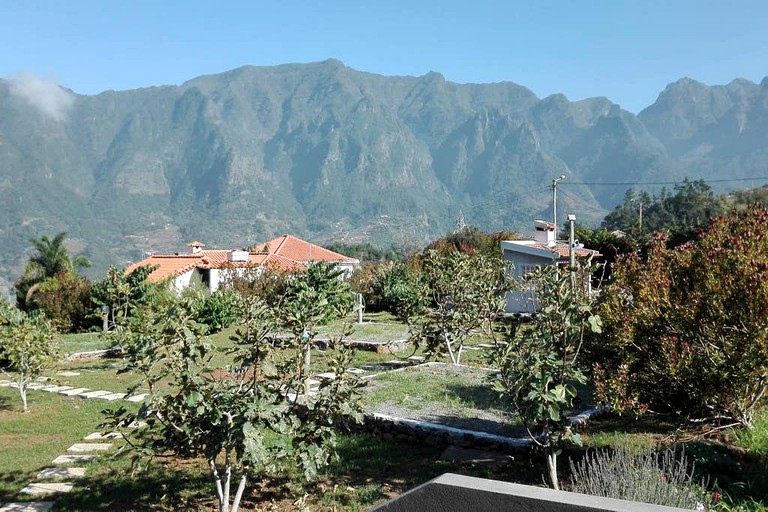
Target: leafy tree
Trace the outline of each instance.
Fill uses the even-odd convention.
[[[423,314],[410,318],[409,325],[412,339],[417,345],[423,343],[428,354],[437,354],[445,350],[454,364],[459,364],[465,340],[473,333],[482,331],[493,336],[492,322],[503,313],[505,305],[505,292],[511,288],[511,281],[507,277],[502,259],[481,254],[471,255],[455,251],[442,255],[435,251],[429,251],[423,262],[423,276],[425,285],[421,292],[425,294]]]
[[[630,188],[625,195],[624,202],[607,215],[601,226],[609,230],[622,230],[635,239],[642,241],[646,239],[646,235],[658,231],[668,232],[668,244],[675,246],[694,239],[699,229],[706,226],[709,219],[727,212],[727,203],[725,199],[714,195],[710,186],[702,180],[691,181],[687,178],[681,183],[674,186],[674,194],[663,188],[659,196],[652,197],[646,192],[642,192],[638,195]]]
[[[619,235],[604,228],[592,229],[586,226],[577,224],[575,228],[575,237],[578,242],[583,244],[587,248],[596,250],[601,254],[600,261],[601,265],[595,266],[596,274],[593,278],[596,282],[593,284],[597,285],[610,279],[612,268],[618,257],[638,250],[638,246],[635,240],[630,237]]]
[[[492,358],[499,371],[497,380],[493,382],[493,388],[511,401],[522,421],[532,442],[545,451],[549,480],[553,488],[558,489],[557,460],[558,451],[564,442],[580,443],[579,435],[571,432],[567,412],[573,409],[577,395],[576,385],[586,383],[586,377],[579,364],[579,355],[585,331],[601,332],[601,319],[593,312],[589,297],[582,287],[574,286],[563,269],[553,266],[543,266],[524,276],[525,284],[535,291],[535,314],[531,323],[519,325],[509,330],[506,344],[498,344]]]
[[[267,266],[268,267],[258,267],[231,269],[222,276],[222,286],[232,290],[241,297],[252,297],[273,306],[278,303],[285,294],[292,275],[288,272]]]
[[[104,279],[94,283],[92,288],[93,302],[99,308],[107,307],[109,311],[108,316],[108,326],[110,330],[126,321],[136,309],[140,308],[150,302],[158,292],[157,286],[147,278],[158,266],[142,266],[127,274],[126,269],[122,269],[112,266],[108,270]]]
[[[66,233],[62,232],[50,239],[46,234],[39,239],[30,239],[30,243],[35,251],[30,258],[23,275],[16,283],[17,303],[21,309],[28,309],[28,303],[36,290],[40,282],[47,278],[52,278],[61,273],[76,273],[78,268],[91,266],[90,261],[83,256],[72,257],[64,244]]]
[[[51,322],[54,327],[60,332],[68,332],[82,330],[94,325],[93,312],[91,301],[91,284],[89,280],[71,272],[62,272],[52,277],[47,278],[40,283],[32,299],[34,304]]]
[[[489,234],[474,226],[467,226],[465,228],[449,234],[442,238],[433,242],[424,249],[422,256],[431,251],[436,251],[442,254],[446,254],[450,252],[457,251],[470,254],[481,253],[487,256],[498,256],[501,254],[500,243],[503,240],[513,240],[518,238],[517,233],[508,231],[501,231]]]
[[[56,355],[56,349],[57,337],[50,323],[42,315],[29,315],[11,307],[5,300],[0,300],[0,353],[2,353],[2,363],[0,363],[0,371],[14,381],[19,391],[23,413],[28,411],[27,393],[28,385],[53,363]]]
[[[329,462],[335,442],[334,425],[343,418],[360,419],[361,414],[356,402],[361,382],[347,371],[352,356],[341,342],[341,336],[331,338],[329,363],[336,378],[322,381],[318,392],[306,393],[304,374],[301,365],[304,360],[304,345],[294,337],[277,349],[270,337],[278,328],[276,311],[252,297],[242,299],[240,313],[242,321],[232,338],[234,363],[225,369],[213,368],[211,361],[216,352],[194,319],[195,306],[190,299],[182,298],[167,311],[151,314],[133,331],[118,332],[129,349],[129,368],[143,376],[134,389],[147,385],[151,396],[137,416],[122,408],[109,412],[107,426],[124,427],[138,420],[146,421],[147,427],[125,431],[129,443],[141,453],[153,455],[171,452],[183,457],[203,456],[208,462],[221,512],[237,512],[249,476],[265,472],[284,471],[290,466],[302,468],[306,478],[313,478],[321,467]],[[309,294],[296,294],[291,297],[304,305],[282,304],[294,312],[313,310],[316,297]]]
[[[602,292],[600,310],[606,324],[605,335],[590,341],[588,353],[595,366],[595,382],[599,394],[619,409],[642,410],[646,408],[687,416],[698,415],[728,416],[745,425],[751,424],[756,409],[764,402],[768,385],[768,246],[768,208],[755,204],[743,213],[713,219],[697,240],[673,250],[667,248],[664,236],[657,236],[645,257],[630,254],[616,266],[613,282]]]
[[[217,332],[231,325],[237,321],[238,317],[237,306],[236,308],[237,297],[234,291],[227,289],[220,289],[213,293],[208,294],[199,300],[198,313],[197,320],[210,328],[212,332]]]

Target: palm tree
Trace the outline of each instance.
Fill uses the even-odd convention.
[[[36,276],[42,280],[49,277],[53,277],[61,272],[72,272],[81,267],[86,268],[91,266],[91,262],[83,256],[71,257],[68,249],[64,246],[63,242],[67,234],[66,232],[61,232],[51,239],[46,234],[39,239],[29,239],[36,253],[31,256],[25,270],[25,275]]]
[[[30,304],[30,300],[42,281],[63,272],[75,272],[80,268],[86,268],[91,266],[91,262],[83,256],[71,257],[69,250],[65,247],[64,243],[67,233],[63,231],[52,238],[45,235],[38,239],[30,239],[30,243],[35,251],[30,258],[23,275],[15,284],[18,306],[25,310]]]

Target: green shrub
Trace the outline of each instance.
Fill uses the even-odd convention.
[[[594,365],[595,387],[599,398],[608,402],[617,410],[647,408],[684,417],[728,416],[748,427],[768,395],[768,286],[768,208],[756,204],[741,214],[713,219],[697,240],[672,250],[667,248],[665,236],[658,233],[645,256],[631,255],[616,263],[611,284],[602,290],[598,311],[604,322],[604,333],[587,340],[584,354]]]
[[[237,296],[233,291],[224,289],[215,292],[201,299],[197,312],[197,321],[206,325],[210,328],[210,332],[217,332],[224,328],[233,324],[238,319],[237,304]]]
[[[592,495],[688,509],[710,508],[714,499],[720,495],[710,495],[706,490],[706,480],[696,483],[693,476],[694,468],[689,466],[684,453],[676,457],[673,450],[667,450],[662,453],[652,452],[637,454],[627,447],[617,443],[612,450],[598,450],[588,454],[578,463],[571,462],[573,492]]]

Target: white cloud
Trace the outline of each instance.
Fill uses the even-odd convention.
[[[74,101],[74,95],[59,86],[55,80],[43,78],[27,71],[23,71],[10,79],[10,90],[12,94],[24,100],[43,114],[57,121],[65,120]]]

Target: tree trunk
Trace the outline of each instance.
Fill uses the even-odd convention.
[[[28,411],[27,392],[27,388],[26,383],[20,383],[19,386],[19,391],[22,403],[22,412],[26,413]]]
[[[246,484],[246,469],[244,468],[233,503],[230,512],[238,512],[240,503]]]
[[[310,379],[311,371],[310,373],[311,355],[311,344],[307,343],[304,356],[305,360],[304,362],[306,374],[304,377],[304,392],[307,397],[310,393]]]
[[[546,458],[548,474],[552,488],[559,491],[559,486],[557,472],[557,454],[556,450],[554,446],[548,446],[547,451]]]

